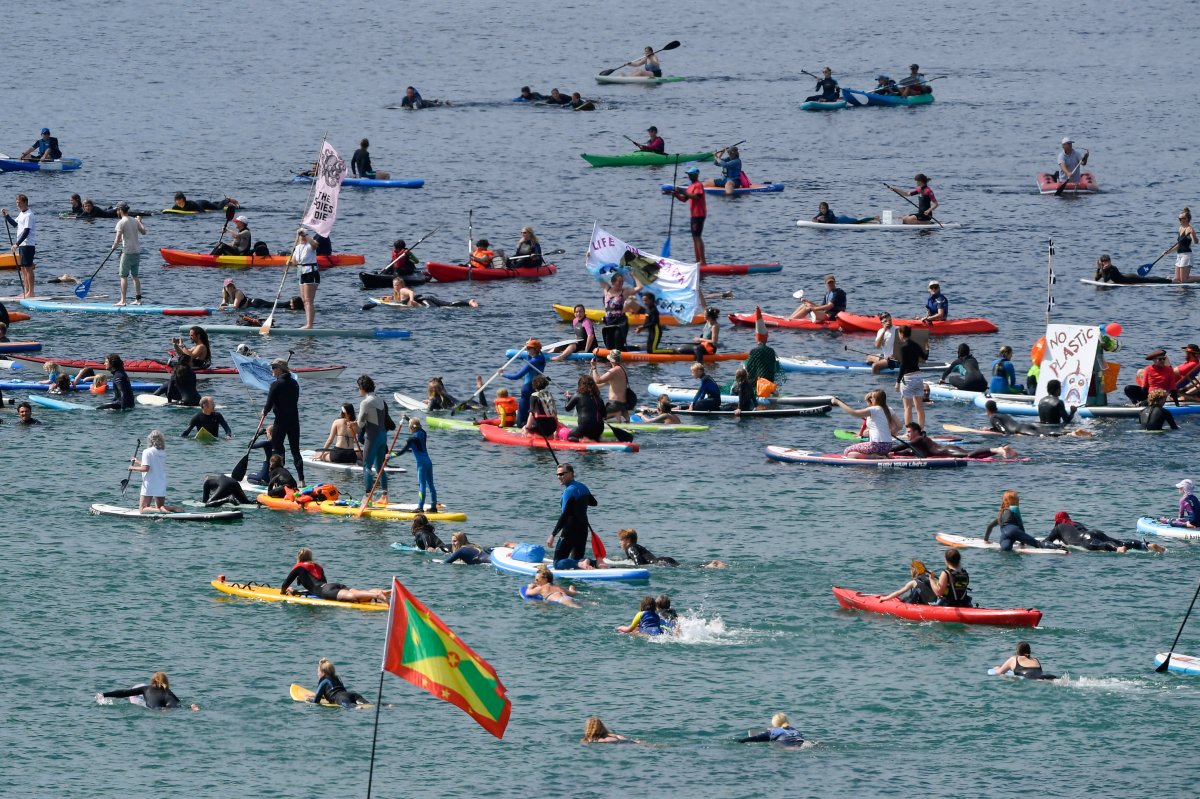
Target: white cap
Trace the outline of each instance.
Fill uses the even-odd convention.
[[[243,224],[248,224],[247,218],[243,215],[239,215],[234,218],[234,222],[239,222]]]
[[[1194,485],[1192,479],[1184,479],[1177,483],[1175,487],[1178,488],[1184,489],[1186,493],[1192,493],[1194,489]]]
[[[1066,144],[1074,144],[1073,139],[1068,136],[1069,137],[1064,137],[1061,142],[1061,144],[1065,145]]]

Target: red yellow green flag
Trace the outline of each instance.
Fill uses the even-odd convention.
[[[441,699],[457,706],[497,738],[502,738],[511,713],[511,702],[506,695],[506,690],[492,667],[468,646],[438,617],[394,577],[383,668]]]

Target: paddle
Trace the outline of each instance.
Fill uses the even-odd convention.
[[[93,281],[115,251],[115,246],[108,253],[100,265],[91,276],[87,278],[77,285],[74,290],[75,295],[80,299],[86,299]]]
[[[372,498],[386,469],[392,453],[408,418],[407,414],[403,414],[400,421],[396,426],[396,431],[380,465],[374,482],[368,494],[361,500],[360,505],[355,515],[355,518],[361,518],[369,506]]]
[[[121,496],[125,495],[130,482],[133,470],[131,466],[129,469],[125,478],[121,480],[120,484],[121,490]],[[133,457],[135,460],[141,447],[141,441],[139,437],[136,443]]]
[[[660,256],[664,258],[669,258],[671,253],[671,237],[673,226],[673,214],[676,202],[676,197],[674,193],[677,189],[677,180],[679,160],[679,156],[677,153],[674,160],[674,172],[672,182],[672,190],[669,195],[670,207],[669,213],[668,232],[665,240],[660,252]]]
[[[526,351],[522,348],[517,351],[503,366],[486,381],[472,394],[472,398],[462,401],[452,409],[451,415],[455,414],[466,407],[477,396],[481,396],[483,391],[514,361],[522,355]],[[571,339],[568,343],[572,343],[575,339]]]
[[[1079,174],[1075,181],[1075,188],[1073,191],[1077,196],[1080,181],[1082,180],[1082,168],[1086,163],[1090,151],[1086,150],[1084,155],[1076,168]],[[1068,173],[1055,191],[1055,196],[1062,196],[1063,192],[1070,180],[1071,175]]]
[[[271,326],[273,325],[273,317],[276,310],[280,296],[294,257],[294,249],[299,240],[299,236],[297,236],[293,244],[293,255],[290,255],[285,263],[285,269],[276,293],[270,314],[259,329],[260,335],[269,335]]]
[[[1139,276],[1145,277],[1153,268],[1161,260],[1175,249],[1177,245],[1172,245],[1159,256],[1154,262],[1140,265],[1136,270]]]
[[[244,455],[237,463],[232,471],[230,476],[240,483],[245,476],[248,466],[248,461],[250,454],[257,439],[262,432],[264,427],[266,413],[262,412],[258,426]],[[286,362],[290,363],[291,358],[294,354],[294,350],[289,350]]]
[[[682,44],[677,40],[675,40],[670,42],[662,48],[653,52],[652,54],[656,54],[660,52],[677,49]],[[604,70],[599,73],[600,76],[606,76],[610,75],[617,70],[629,64],[629,61],[613,68]]]
[[[510,262],[528,259],[535,257],[536,253],[531,253],[526,255],[514,256],[507,259]],[[565,253],[566,249],[559,249],[542,253],[542,257],[557,255]]]
[[[468,239],[467,280],[469,283],[472,279],[472,271],[474,264],[473,258],[474,246],[473,221],[473,207],[469,211],[469,232]]]
[[[908,197],[908,195],[901,190],[888,184],[884,183],[885,186],[903,198],[907,202],[919,210],[919,206]],[[930,219],[944,229],[944,225],[930,214]]]
[[[223,241],[223,237],[227,230],[229,224],[232,220],[236,212],[236,206],[230,205],[227,204],[225,210],[225,219],[218,242],[216,246],[219,248]]]
[[[1199,584],[1187,611],[1172,645],[1163,662],[1154,670],[1158,673],[1164,673],[1168,670],[1170,661],[1173,651],[1179,640],[1198,596],[1200,596],[1200,586]]]

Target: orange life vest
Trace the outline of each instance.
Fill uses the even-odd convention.
[[[513,426],[518,408],[518,402],[516,398],[510,396],[506,397],[495,397],[494,404],[499,417],[499,425],[502,427]]]
[[[483,268],[491,267],[493,258],[495,257],[494,251],[486,249],[476,249],[471,256],[472,265],[476,267]]]

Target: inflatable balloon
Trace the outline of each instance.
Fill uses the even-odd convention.
[[[1106,324],[1104,332],[1108,335],[1115,337],[1119,337],[1123,332],[1123,327],[1117,322]]]
[[[1035,364],[1040,365],[1045,353],[1045,349],[1046,343],[1045,336],[1041,336],[1031,348],[1030,355],[1031,361]]]
[[[1102,336],[1106,334],[1107,332],[1107,327],[1109,327],[1105,324],[1102,324],[1098,326],[1099,331],[1101,332]]]

